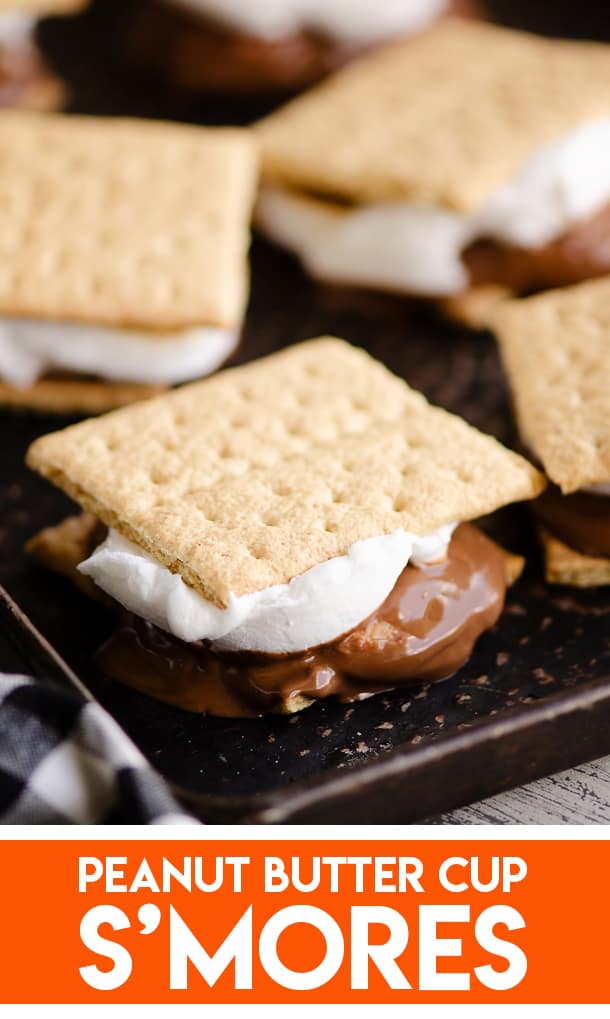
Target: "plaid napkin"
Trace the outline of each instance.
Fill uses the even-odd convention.
[[[0,674],[0,824],[198,824],[195,819],[183,813],[165,784],[114,721],[99,705],[84,700],[72,691],[39,682],[25,676]]]

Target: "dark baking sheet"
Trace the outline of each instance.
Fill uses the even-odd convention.
[[[0,414],[0,581],[93,694],[112,712],[155,765],[207,820],[309,821],[347,823],[413,821],[607,752],[610,742],[610,589],[588,592],[544,587],[527,511],[517,506],[496,516],[487,526],[507,546],[528,556],[528,572],[511,594],[500,625],[481,640],[471,661],[455,678],[426,688],[416,688],[348,706],[327,702],[290,718],[229,721],[191,715],[154,702],[100,678],[92,663],[93,650],[109,633],[112,621],[64,582],[32,564],[22,551],[24,541],[41,527],[60,520],[71,508],[67,499],[23,468],[23,455],[32,438],[67,422],[52,418]],[[253,296],[240,357],[244,361],[320,333],[331,332],[362,345],[434,400],[509,443],[513,438],[505,387],[492,339],[448,326],[421,307],[378,296],[367,297],[320,288],[306,279],[291,259],[259,241],[253,248]],[[111,65],[105,32],[117,7],[109,2],[72,25],[52,24],[44,33],[46,44],[73,83],[74,107],[84,111],[172,116],[207,122],[246,117],[243,111],[187,106],[139,87]],[[609,33],[594,22],[600,6],[513,4],[496,4],[515,23],[557,32],[603,36]],[[24,623],[6,609],[2,617],[8,636],[0,647],[0,668],[11,668],[16,655],[24,655],[36,672],[63,671]]]

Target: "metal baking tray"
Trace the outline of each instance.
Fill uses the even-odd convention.
[[[336,821],[344,823],[414,821],[610,751],[610,590],[584,591],[547,587],[542,581],[538,550],[527,508],[514,506],[483,522],[495,538],[529,559],[525,576],[510,593],[499,626],[482,637],[470,662],[451,680],[379,696],[358,704],[320,703],[293,717],[271,716],[256,720],[224,720],[185,713],[103,679],[94,668],[93,652],[112,630],[113,619],[69,584],[33,563],[22,550],[25,540],[43,526],[58,521],[74,507],[60,492],[23,468],[24,451],[35,436],[66,422],[27,415],[0,416],[3,444],[0,465],[0,580],[28,617],[12,627],[29,651],[38,643],[29,623],[38,628],[88,690],[111,712],[183,799],[206,820]],[[349,297],[319,289],[305,280],[293,263],[261,243],[254,249],[255,294],[241,356],[260,354],[287,342],[328,330],[361,343],[436,401],[507,441],[511,439],[511,422],[499,361],[491,338],[451,328],[423,311],[382,300]],[[290,296],[289,307],[270,300],[278,285]]]
[[[359,704],[320,703],[293,717],[271,716],[256,720],[223,720],[189,714],[154,701],[102,678],[93,666],[93,653],[114,625],[104,610],[27,558],[22,545],[33,533],[73,510],[69,500],[22,466],[26,448],[36,436],[70,422],[56,418],[0,413],[0,581],[21,611],[4,594],[0,598],[0,669],[14,668],[17,660],[32,672],[82,686],[114,715],[187,806],[208,822],[313,823],[407,823],[425,818],[610,751],[610,588],[588,591],[547,587],[542,581],[538,550],[527,508],[514,506],[484,523],[487,530],[511,550],[527,555],[527,573],[511,592],[499,626],[482,637],[469,664],[450,680],[378,696]],[[368,296],[321,288],[306,279],[292,259],[259,241],[253,247],[253,296],[239,359],[244,361],[320,333],[333,333],[364,347],[432,399],[506,442],[514,441],[506,390],[492,338],[451,327],[424,307],[382,296]],[[49,26],[44,38],[73,85],[74,106],[82,111],[154,114],[207,122],[239,119],[232,112],[171,106],[119,76],[102,44],[110,2],[70,26]],[[610,15],[595,5],[505,3],[491,5],[508,22],[540,30],[610,37]]]

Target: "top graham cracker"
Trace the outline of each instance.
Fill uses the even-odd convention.
[[[0,17],[3,11],[30,13],[43,16],[48,15],[55,15],[72,13],[79,11],[88,6],[89,0],[0,0]]]
[[[472,519],[513,501],[533,497],[545,486],[543,478],[527,461],[443,410],[431,407],[425,399],[365,353],[337,339],[323,338],[301,344],[244,367],[224,371],[213,378],[37,440],[29,450],[28,463],[107,524],[141,546],[210,601],[225,606],[231,593],[238,596],[280,584],[331,558],[345,554],[353,543],[401,528],[424,535],[451,521]]]
[[[601,279],[519,301],[503,302],[493,319],[512,390],[522,438],[539,458],[549,477],[567,494],[587,485],[610,482],[610,279]]]
[[[502,185],[512,178],[534,151],[568,134],[585,121],[610,115],[610,45],[552,40],[482,23],[449,19],[421,36],[389,46],[353,64],[259,123],[256,128],[263,147],[263,171],[268,178],[298,190],[356,203],[403,201],[434,204],[466,212],[477,209]]]
[[[210,129],[136,120],[38,115],[12,111],[0,114],[0,315],[81,322],[151,331],[181,329],[199,325],[235,328],[240,326],[248,290],[247,250],[249,243],[249,223],[257,176],[256,144],[250,132],[238,129]]]

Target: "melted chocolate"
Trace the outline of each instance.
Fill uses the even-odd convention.
[[[610,557],[610,497],[581,492],[565,495],[555,486],[551,486],[533,503],[534,513],[548,531],[571,548],[591,556]]]
[[[464,253],[463,260],[470,274],[470,285],[499,284],[518,292],[526,292],[573,284],[610,273],[610,204],[594,216],[576,225],[559,238],[545,246],[534,249],[525,249],[484,240],[475,243]]]
[[[220,655],[202,643],[187,644],[132,616],[99,652],[99,663],[104,674],[152,696],[187,710],[225,716],[255,716],[268,711],[300,708],[310,701],[335,695],[344,700],[352,700],[400,685],[446,678],[466,663],[480,634],[494,625],[503,608],[506,585],[506,563],[503,551],[475,527],[465,523],[455,531],[446,561],[422,568],[407,567],[383,605],[357,628],[331,644],[295,655],[279,656],[244,654]]]
[[[304,32],[278,40],[267,40],[235,31],[211,19],[163,2],[152,4],[147,0],[137,8],[129,31],[128,46],[138,64],[160,73],[177,88],[193,92],[242,93],[251,95],[299,90],[338,67],[355,52],[353,47],[342,46],[314,34]]]
[[[259,93],[292,92],[306,87],[337,68],[367,47],[348,45],[315,32],[303,31],[275,40],[259,38],[231,28],[210,16],[180,9],[176,4],[161,0],[153,4],[146,0],[132,30],[131,48],[140,64],[154,65],[180,88],[194,91],[205,90],[227,93],[236,92]],[[476,17],[480,13],[477,0],[452,0],[447,13]]]
[[[49,73],[42,56],[34,45],[26,43],[17,46],[10,46],[0,47],[0,108],[6,108],[18,105],[24,93],[37,84],[47,82]]]

